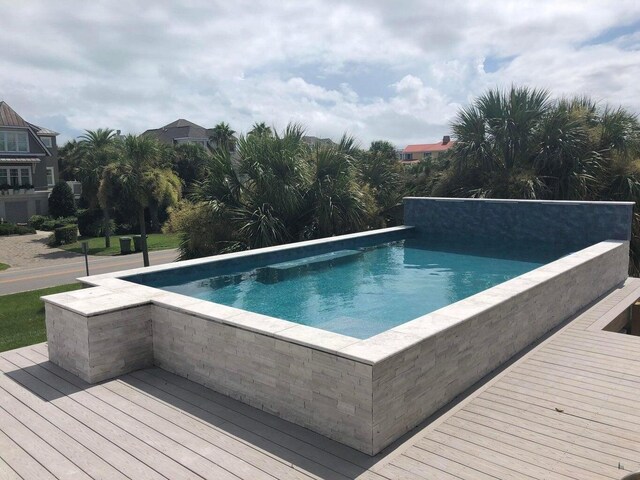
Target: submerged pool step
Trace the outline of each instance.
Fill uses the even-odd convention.
[[[364,252],[360,250],[341,250],[319,255],[312,256],[290,261],[274,264],[258,269],[257,274],[258,281],[265,283],[274,283],[309,272],[348,262],[360,257]]]

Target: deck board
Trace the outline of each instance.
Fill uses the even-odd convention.
[[[145,369],[91,386],[48,361],[46,343],[0,353],[0,478],[15,479],[193,479],[356,479],[379,480],[402,479],[555,479],[559,480],[616,479],[640,467],[640,412],[636,399],[640,398],[640,338],[595,330],[629,301],[640,297],[640,280],[633,279],[597,303],[499,373],[476,386],[459,402],[414,430],[373,458],[301,427],[285,421],[158,368]]]

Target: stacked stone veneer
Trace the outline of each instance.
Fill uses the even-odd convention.
[[[48,337],[51,360],[91,383],[154,364],[372,455],[377,453],[532,342],[621,283],[627,278],[628,241],[605,241],[592,246],[454,304],[365,340],[357,339],[152,288],[109,276],[89,277],[97,287],[45,297]],[[244,260],[254,252],[236,254]]]
[[[266,335],[160,307],[156,307],[153,324],[154,359],[158,366],[209,387],[219,392],[340,441],[371,454],[372,418],[372,366],[336,355]]]
[[[546,333],[627,279],[628,259],[628,244],[624,243],[610,243],[606,242],[589,248],[585,258],[592,252],[593,257],[584,262],[579,253],[573,256],[547,266],[548,271],[534,271],[485,291],[460,303],[452,305],[424,318],[411,321],[392,330],[399,334],[415,334],[422,329],[438,331],[402,351],[373,364],[373,451],[378,451],[429,416],[476,382]],[[561,263],[575,263],[572,267],[565,270]]]
[[[152,305],[146,304],[135,306],[136,301],[125,296],[125,301],[134,303],[125,304],[118,308],[118,301],[122,302],[123,296],[103,288],[95,288],[55,295],[54,303],[45,302],[46,326],[50,360],[88,382],[93,383],[135,370],[153,365],[152,318]],[[100,299],[109,302],[109,306],[100,303]],[[61,301],[66,307],[61,307]]]

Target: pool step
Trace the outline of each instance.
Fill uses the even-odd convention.
[[[360,257],[363,253],[361,250],[341,250],[313,256],[290,261],[274,264],[258,269],[257,274],[257,280],[263,283],[274,283],[313,271],[348,262]]]

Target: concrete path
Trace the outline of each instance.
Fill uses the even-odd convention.
[[[31,264],[12,267],[7,270],[0,272],[0,295],[20,292],[71,283],[77,278],[86,275],[84,257],[77,254],[66,256],[57,252],[70,253],[57,249],[49,249],[52,255],[46,257],[40,256],[34,257]],[[135,268],[143,266],[142,253],[123,256],[89,256],[89,273],[93,275]],[[174,261],[179,253],[174,249],[149,252],[151,265],[157,265]],[[0,258],[0,262],[12,264],[11,260],[7,261]],[[0,244],[0,253],[3,248]]]

